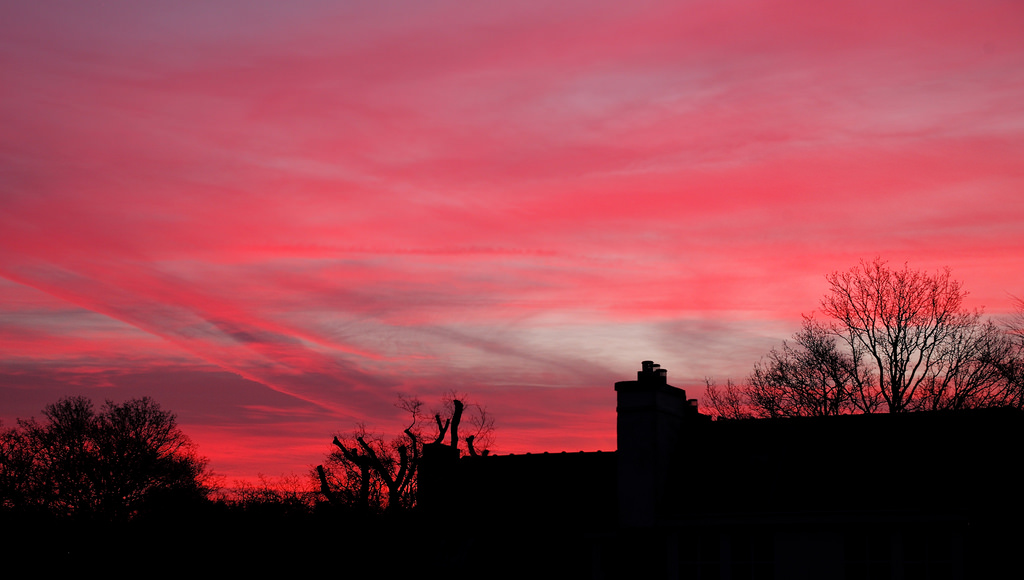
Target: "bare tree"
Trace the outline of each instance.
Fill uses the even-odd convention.
[[[1007,371],[1019,361],[1011,338],[991,320],[962,329],[951,335],[939,354],[940,363],[928,370],[921,384],[920,399],[916,407],[934,410],[1014,405],[1013,382]]]
[[[300,513],[308,513],[314,509],[319,493],[310,487],[308,479],[295,475],[282,476],[278,478],[270,478],[262,474],[257,474],[257,482],[253,482],[236,480],[230,493],[224,500],[228,505],[247,511],[277,514]]]
[[[871,407],[871,400],[863,388],[864,374],[859,364],[859,357],[843,352],[827,329],[810,318],[805,318],[802,329],[794,335],[794,345],[784,342],[781,349],[772,349],[763,361],[756,364],[750,379],[752,403],[758,408],[770,410],[770,416],[821,416],[845,414],[859,407]]]
[[[1024,343],[1024,305],[1019,303],[1017,324],[1008,330],[981,318],[981,312],[968,310],[962,305],[966,294],[960,282],[953,280],[948,269],[932,274],[908,268],[893,269],[879,259],[825,276],[830,288],[820,305],[830,320],[822,324],[806,316],[801,330],[779,348],[774,348],[755,366],[747,384],[740,387],[729,383],[723,393],[710,383],[707,395],[710,408],[721,417],[778,417],[931,410],[1012,405],[1020,408],[1024,403],[1021,384]]]
[[[963,384],[957,380],[972,360],[978,359],[982,349],[983,332],[978,333],[982,313],[963,308],[964,291],[960,282],[952,279],[948,268],[933,274],[910,269],[906,264],[902,269],[891,269],[881,259],[863,262],[846,272],[834,272],[826,277],[831,290],[822,301],[822,310],[834,319],[830,327],[833,334],[845,342],[852,352],[863,355],[888,411],[894,413],[930,408],[929,402],[941,401],[950,389]]]
[[[43,507],[43,503],[36,492],[42,476],[35,468],[38,459],[24,430],[16,428],[4,428],[0,425],[0,509],[13,509],[29,507]]]
[[[709,410],[712,416],[718,419],[725,419],[730,420],[756,418],[755,410],[745,389],[738,386],[730,380],[726,382],[725,387],[720,387],[712,378],[705,378],[705,408]]]
[[[1005,383],[1005,387],[1002,397],[1004,404],[1024,409],[1024,299],[1014,298],[1015,312],[1009,320],[1004,324],[1005,338],[1002,351],[1006,355],[1002,357],[993,356]]]
[[[794,334],[792,342],[786,341],[778,348],[773,348],[754,368],[745,385],[739,386],[729,380],[722,391],[712,382],[708,380],[706,394],[708,405],[714,415],[725,418],[763,418],[837,415],[860,411],[871,411],[878,407],[878,400],[865,385],[867,378],[858,357],[845,352],[827,328],[806,316],[801,330]]]
[[[450,436],[449,446],[458,448],[470,456],[487,455],[493,442],[494,420],[485,407],[475,403],[467,402],[468,396],[451,391],[442,397],[442,411],[435,411],[435,420],[442,415],[451,417]],[[439,437],[435,439],[435,443],[440,443],[444,438],[444,431],[438,422]],[[460,437],[458,432],[459,428],[463,429],[464,436]]]
[[[425,442],[441,445],[450,436],[450,447],[458,449],[463,441],[469,454],[486,454],[493,427],[493,421],[482,406],[465,404],[457,395],[451,393],[444,398],[444,408],[433,414],[432,423],[436,428],[434,435],[428,438],[423,432],[425,421],[422,402],[415,398],[400,398],[397,406],[409,414],[409,421],[401,436],[390,440],[370,432],[363,425],[347,436],[335,436],[332,443],[337,449],[329,455],[326,463],[316,467],[316,474],[322,494],[333,504],[365,511],[393,511],[412,507],[416,500],[418,470]],[[459,427],[468,414],[470,436],[459,438]]]

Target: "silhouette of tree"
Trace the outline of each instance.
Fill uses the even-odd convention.
[[[794,335],[792,344],[785,341],[780,349],[773,349],[756,365],[745,386],[727,385],[723,391],[709,380],[706,400],[713,413],[725,418],[802,416],[950,409],[1011,405],[1022,407],[1020,376],[1021,339],[990,321],[982,321],[981,312],[964,309],[962,284],[952,279],[948,268],[933,275],[907,267],[892,270],[879,258],[844,271],[826,275],[830,288],[820,305],[830,320],[822,324],[806,316],[801,330]]]
[[[722,391],[711,380],[707,382],[707,404],[717,416],[728,418],[763,418],[837,415],[860,411],[874,411],[878,406],[877,397],[872,397],[868,390],[859,388],[865,381],[865,370],[858,357],[844,351],[829,329],[809,317],[805,317],[801,330],[794,334],[792,343],[784,341],[780,348],[774,348],[755,366],[744,388],[728,382]]]
[[[1009,405],[1019,408],[1024,408],[1024,300],[1015,297],[1015,313],[1005,325],[1006,335],[1006,344],[1005,349],[1009,354],[1001,358],[997,354],[993,356],[1006,385],[1006,392],[1004,397]]]
[[[5,431],[2,436],[3,455],[0,459],[0,479],[4,487],[4,507],[40,509],[62,516],[82,515],[113,519],[127,519],[156,502],[204,498],[208,496],[206,460],[197,456],[192,441],[177,427],[175,415],[163,410],[150,398],[132,399],[120,405],[108,400],[97,414],[90,400],[84,397],[68,397],[43,409],[44,422],[20,419],[18,428]]]
[[[33,455],[24,432],[15,428],[4,428],[0,425],[0,508],[10,510],[10,509],[26,507],[33,503],[31,490],[34,486],[35,475],[31,469],[34,459]]]
[[[272,516],[282,516],[313,513],[319,492],[309,485],[309,480],[296,475],[284,476],[274,479],[258,473],[257,482],[235,481],[230,496],[224,501],[231,507],[240,509],[245,512]]]
[[[965,295],[961,283],[952,279],[948,268],[934,275],[904,267],[900,270],[890,269],[880,258],[870,263],[864,262],[846,272],[834,272],[826,277],[831,291],[822,301],[823,311],[835,320],[829,329],[853,350],[862,352],[872,371],[870,375],[890,412],[897,413],[936,404],[963,384],[963,367],[980,358],[980,350],[984,348],[975,335],[980,322],[980,313],[965,310],[961,305]],[[954,393],[954,398],[964,399],[965,393]],[[858,386],[865,391],[868,385]]]
[[[746,389],[735,384],[732,380],[728,380],[723,389],[712,378],[705,378],[705,391],[704,406],[715,418],[732,420],[737,419],[765,418],[760,414],[760,410],[751,404]]]
[[[450,447],[459,449],[461,444],[470,455],[486,454],[493,430],[493,420],[482,406],[465,404],[453,392],[443,399],[443,409],[432,414],[436,431],[432,439],[428,440],[424,433],[425,416],[422,402],[415,398],[400,398],[397,406],[409,414],[408,425],[400,436],[389,440],[366,429],[362,424],[352,433],[346,436],[336,435],[332,442],[336,450],[329,455],[325,463],[315,468],[322,495],[332,504],[363,511],[393,511],[410,508],[415,504],[418,472],[425,444],[440,444],[450,435]],[[464,419],[468,419],[471,435],[460,439],[459,429]]]

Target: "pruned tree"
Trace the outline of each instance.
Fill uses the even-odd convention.
[[[433,413],[432,422],[425,421],[422,402],[415,398],[400,398],[397,406],[410,415],[408,425],[399,437],[388,440],[359,426],[356,431],[345,436],[336,435],[332,442],[335,449],[328,457],[326,462],[315,469],[321,492],[331,504],[348,507],[361,511],[393,511],[410,508],[415,504],[418,472],[425,444],[441,445],[449,437],[448,446],[458,450],[463,442],[469,454],[486,454],[494,422],[483,407],[464,404],[461,398],[452,393],[445,397],[443,409]],[[468,418],[471,434],[463,439],[459,435],[460,424]],[[432,436],[424,435],[425,424],[433,424],[436,429]]]
[[[729,384],[723,392],[710,382],[706,397],[712,412],[724,418],[803,416],[950,409],[1024,404],[1020,386],[1022,339],[992,322],[983,320],[981,312],[966,309],[962,304],[966,294],[960,282],[952,279],[949,268],[932,274],[908,268],[893,269],[877,258],[845,271],[826,275],[830,290],[821,302],[822,310],[831,320],[821,323],[808,316],[792,341],[770,351],[755,367],[747,383],[741,387]]]
[[[467,397],[454,392],[448,392],[442,399],[442,410],[433,412],[438,429],[438,434],[434,442],[439,444],[444,440],[446,428],[439,420],[440,416],[450,417],[451,421],[445,420],[445,424],[450,423],[449,447],[457,448],[461,451],[471,456],[483,456],[488,455],[494,431],[494,418],[490,415],[485,407],[475,403],[464,403]],[[461,427],[465,436],[460,438],[459,433]]]

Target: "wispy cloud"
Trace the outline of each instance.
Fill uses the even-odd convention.
[[[641,359],[664,361],[674,381],[698,393],[703,378],[741,375],[767,347],[793,331],[825,291],[823,274],[877,255],[927,269],[950,265],[970,290],[972,302],[998,314],[1021,289],[1024,164],[1024,10],[1018,2],[823,4],[798,0],[781,2],[504,3],[416,2],[279,4],[224,1],[157,4],[13,3],[0,8],[0,361],[7,421],[64,393],[85,391],[99,397],[152,393],[203,434],[220,462],[231,448],[252,449],[279,435],[287,449],[310,449],[310,433],[329,433],[355,421],[397,426],[394,397],[402,392],[432,397],[450,388],[479,392],[503,423],[498,443],[508,450],[609,447],[612,437],[611,382],[629,377]],[[299,470],[316,457],[280,457],[280,470]]]

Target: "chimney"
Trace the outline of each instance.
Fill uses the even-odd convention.
[[[667,371],[652,361],[643,361],[636,381],[622,381],[614,383],[617,394],[617,445],[619,520],[623,526],[653,526],[666,493],[667,478],[680,436],[681,428],[688,417],[695,420],[698,415],[696,407],[688,403],[685,391],[667,384]]]

